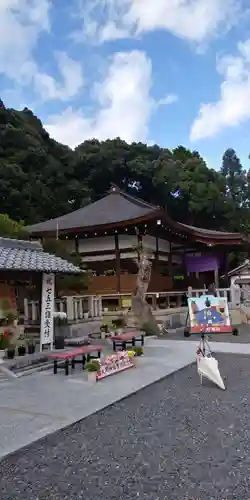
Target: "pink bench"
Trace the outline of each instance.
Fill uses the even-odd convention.
[[[113,343],[113,351],[115,352],[117,348],[117,347],[121,347],[124,350],[126,350],[127,344],[132,345],[132,347],[135,347],[136,343],[136,342],[140,342],[142,347],[144,344],[144,334],[139,335],[135,332],[128,332],[118,335],[114,335],[110,337]]]
[[[75,364],[80,363],[82,364],[82,368],[84,369],[86,360],[88,361],[92,358],[100,358],[101,354],[101,351],[103,351],[103,346],[88,345],[86,346],[79,347],[70,351],[62,352],[57,353],[55,352],[48,354],[48,357],[54,360],[54,364],[53,373],[57,374],[58,367],[58,362],[64,361],[64,363],[61,367],[65,369],[65,375],[69,375],[69,366],[71,361],[72,370],[75,369]],[[81,355],[81,360],[75,359]],[[97,356],[93,356],[92,353],[97,353]]]

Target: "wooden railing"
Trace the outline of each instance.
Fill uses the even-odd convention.
[[[87,292],[88,294],[103,295],[111,293],[113,294],[118,292],[118,280],[117,275],[111,275],[109,276],[92,276],[89,281]],[[166,291],[171,290],[173,286],[172,278],[168,276],[164,276],[157,274],[152,271],[151,278],[148,289],[148,291],[154,293]],[[120,293],[131,293],[136,289],[136,285],[137,274],[120,274]]]
[[[120,294],[107,292],[107,293],[100,296],[70,296],[61,298],[55,300],[55,311],[63,311],[67,313],[69,321],[91,320],[92,319],[101,318],[102,314],[102,299],[109,298],[112,302],[112,298],[117,303],[117,299],[120,298],[126,294],[126,298],[130,295],[124,286],[124,292]],[[159,307],[162,309],[179,308],[184,305],[184,298],[187,293],[186,291],[162,291],[158,292],[148,292],[147,297],[152,303],[156,311]],[[39,301],[29,301],[25,298],[24,310],[25,322],[30,324],[35,323],[39,323],[40,319],[40,308]],[[227,298],[230,307],[231,299],[231,292],[230,288],[222,288],[217,291],[219,297]],[[190,291],[190,297],[198,297],[204,294],[204,289],[194,289]]]

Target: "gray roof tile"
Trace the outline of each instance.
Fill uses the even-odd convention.
[[[46,272],[59,273],[78,274],[82,272],[81,269],[75,266],[71,263],[59,257],[44,252],[40,243],[0,238],[0,270],[14,270],[25,271]]]
[[[58,228],[59,231],[76,228],[85,228],[93,226],[106,225],[123,221],[136,219],[149,214],[155,211],[159,208],[150,204],[121,192],[113,192],[95,202],[85,206],[80,209],[57,218],[33,225],[28,227],[28,231],[33,234],[40,233],[48,231],[56,233]]]

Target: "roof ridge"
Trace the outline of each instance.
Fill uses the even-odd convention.
[[[40,242],[34,241],[25,240],[21,240],[13,238],[8,238],[0,237],[0,245],[2,248],[17,249],[21,250],[38,251],[43,251],[43,248]]]
[[[161,207],[147,202],[140,198],[130,194],[120,188],[120,187],[113,183],[111,183],[111,187],[109,191],[108,190],[108,194],[119,194],[130,201],[140,206],[144,206],[148,208],[151,208],[157,210]]]

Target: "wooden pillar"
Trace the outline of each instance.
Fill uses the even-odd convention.
[[[159,274],[159,240],[157,235],[156,237],[156,249],[155,253],[154,268],[156,274]]]
[[[169,247],[168,264],[168,269],[169,277],[173,278],[173,274],[172,259],[172,246],[170,241],[169,243]]]
[[[121,272],[120,259],[119,240],[118,234],[115,234],[115,253],[116,267],[117,285],[117,293],[121,293],[121,282],[120,278]]]
[[[76,255],[79,255],[79,242],[78,238],[74,238],[75,244],[75,249]]]
[[[215,288],[218,289],[219,287],[219,272],[217,267],[214,271],[214,280]]]
[[[187,277],[186,264],[186,250],[184,247],[184,250],[182,254],[182,261],[183,269],[184,279],[188,278]]]

